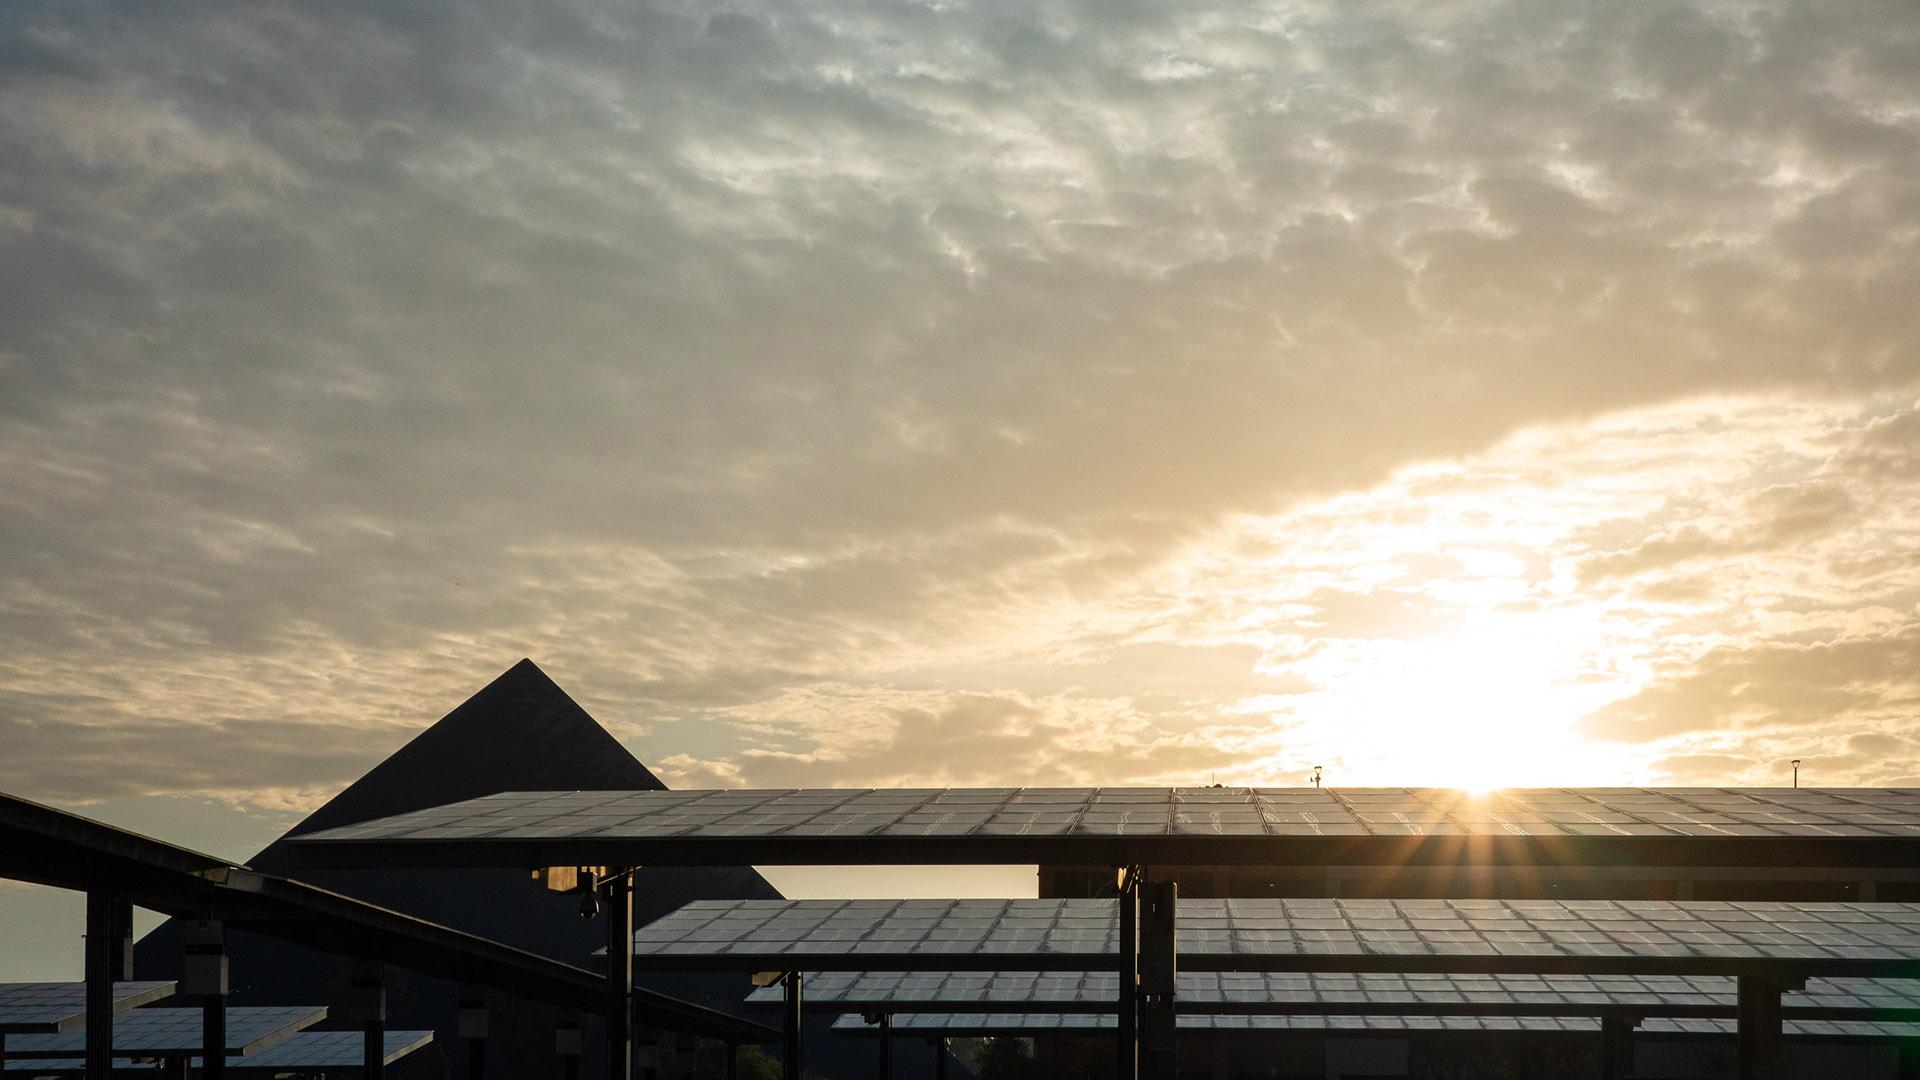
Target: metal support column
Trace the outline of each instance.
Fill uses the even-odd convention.
[[[725,1072],[726,1080],[737,1080],[738,1074],[739,1052],[739,1044],[730,1042],[726,1044],[726,1067]]]
[[[1738,1080],[1782,1080],[1786,1077],[1781,1004],[1782,987],[1778,981],[1754,976],[1739,976],[1738,981]]]
[[[935,1080],[947,1080],[947,1040],[943,1037],[932,1039],[935,1055]]]
[[[1179,1080],[1179,1052],[1175,1010],[1177,958],[1175,942],[1177,887],[1174,881],[1146,881],[1140,885],[1139,917],[1139,997],[1145,1049],[1144,1073],[1149,1080]]]
[[[1116,1073],[1118,1080],[1138,1080],[1140,1053],[1138,1021],[1139,934],[1138,927],[1140,871],[1139,867],[1121,867],[1118,872],[1118,963]]]
[[[119,901],[109,882],[100,881],[87,890],[84,970],[85,982],[85,1067],[87,1080],[112,1080],[113,983],[126,977],[121,969],[130,951],[121,940],[118,913]]]
[[[489,1036],[489,1011],[485,988],[469,986],[461,990],[458,1017],[458,1036],[466,1042],[468,1062],[467,1071],[468,1080],[484,1080],[487,1060],[487,1040]]]
[[[1639,1024],[1641,1018],[1619,1013],[1606,1013],[1601,1019],[1601,1080],[1627,1080],[1633,1070],[1633,1031]]]
[[[202,999],[203,1025],[203,1048],[201,1077],[205,1080],[221,1080],[225,1077],[227,1032],[227,1018],[226,995],[206,995]]]
[[[607,926],[608,969],[607,1038],[608,1080],[634,1080],[634,1062],[632,1032],[633,936],[632,888],[629,868],[610,867],[603,887]]]
[[[635,1064],[637,1080],[654,1080],[659,1074],[664,1057],[658,1033],[649,1033],[644,1031],[636,1024],[634,1028]]]
[[[1897,1041],[1897,1080],[1920,1080],[1920,1043],[1913,1040],[1904,1039]]]
[[[555,1029],[554,1048],[560,1063],[562,1080],[578,1080],[580,1058],[583,1042],[579,1018],[570,1013],[563,1013],[557,1020]]]
[[[384,1075],[386,1015],[384,964],[377,960],[361,958],[354,961],[342,1018],[360,1024],[362,1033],[362,1075],[368,1080],[379,1080]]]
[[[229,966],[223,924],[218,921],[193,921],[185,924],[183,932],[184,952],[181,993],[199,996],[202,1009],[201,1076],[207,1080],[219,1080],[224,1077],[227,1055],[227,1021],[226,1003],[229,986]]]
[[[879,1016],[879,1033],[878,1040],[880,1045],[879,1064],[879,1080],[892,1080],[891,1044],[890,1033],[891,1026],[890,1015],[884,1013]]]
[[[784,1080],[801,1080],[802,1060],[802,974],[796,971],[786,973],[781,981],[785,991],[782,1036],[782,1067]]]

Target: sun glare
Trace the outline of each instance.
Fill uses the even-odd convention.
[[[1520,618],[1510,623],[1437,638],[1369,642],[1363,650],[1329,658],[1318,682],[1325,690],[1304,696],[1296,714],[1303,733],[1313,732],[1322,756],[1342,761],[1340,783],[1451,787],[1478,794],[1506,787],[1564,785],[1603,779],[1619,766],[1578,734],[1577,720],[1606,699],[1610,690],[1582,677],[1582,643]]]

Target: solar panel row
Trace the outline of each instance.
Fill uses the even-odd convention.
[[[1452,1006],[1534,1008],[1730,1008],[1736,1004],[1736,984],[1729,978],[1645,975],[1639,976],[1184,972],[1178,974],[1176,998],[1182,1008],[1201,1012],[1210,1007],[1364,1007],[1370,1009]],[[862,972],[821,972],[807,977],[804,997],[809,1008],[819,1010],[1033,1010],[1064,1011],[1107,1008],[1116,998],[1118,976],[1104,972]],[[1815,979],[1784,1000],[1792,1010],[1920,1010],[1920,980]],[[753,991],[748,1004],[771,1007],[784,1000],[779,988]]]
[[[1000,788],[996,789],[833,789],[504,793],[309,835],[305,843],[379,839],[433,840],[720,837],[845,837],[1128,836],[1132,835],[1247,836],[1537,835],[1908,838],[1920,836],[1920,791],[1909,789],[1541,789],[1469,794],[1450,789],[1072,788]]]
[[[1234,899],[1185,901],[1180,905],[1175,945],[1183,970],[1345,970],[1723,974],[1789,964],[1810,975],[1905,977],[1920,958],[1920,906],[1903,904],[1767,903],[1621,901]],[[738,968],[965,970],[1018,967],[1024,970],[1089,970],[1115,963],[1117,907],[1108,900],[1043,899],[932,901],[704,901],[692,903],[644,927],[634,935],[636,964],[653,969]]]
[[[0,1033],[11,1034],[68,1030],[83,1023],[85,1010],[85,984],[81,982],[34,982],[26,983],[0,984]],[[131,981],[113,983],[111,992],[114,1010],[119,1012],[170,997],[175,989],[175,983],[168,981]]]
[[[230,1073],[275,1075],[298,1070],[358,1070],[363,1064],[363,1034],[350,1031],[304,1031],[290,1036],[249,1056],[228,1057],[227,1068]],[[383,1062],[390,1065],[430,1044],[435,1034],[430,1031],[387,1031],[383,1037]],[[83,1074],[84,1062],[74,1057],[33,1062],[18,1069],[9,1069],[22,1075]],[[158,1072],[163,1066],[157,1062],[140,1063],[131,1058],[120,1058],[115,1061],[115,1071]],[[191,1055],[188,1063],[195,1069],[201,1065],[200,1055]]]
[[[176,1055],[196,1052],[202,1048],[202,1010],[195,1008],[149,1008],[132,1010],[115,1018],[112,1032],[115,1053],[131,1055]],[[247,1055],[325,1019],[328,1011],[323,1007],[251,1007],[227,1009],[227,1048],[231,1053]],[[61,1058],[85,1054],[85,1031],[10,1036],[6,1048],[8,1059]]]
[[[1599,1020],[1583,1017],[1346,1016],[1230,1016],[1182,1015],[1177,1020],[1180,1030],[1215,1034],[1283,1032],[1397,1034],[1425,1031],[1593,1033],[1599,1031]],[[892,1035],[919,1037],[995,1035],[1101,1035],[1113,1032],[1116,1020],[1111,1015],[1009,1012],[992,1014],[902,1013],[888,1018]],[[1861,1021],[1794,1021],[1785,1023],[1785,1034],[1801,1038],[1920,1038],[1920,1024]],[[1648,1019],[1639,1030],[1656,1035],[1726,1036],[1735,1033],[1733,1021],[1709,1019]],[[831,1028],[836,1035],[877,1036],[881,1029],[855,1014],[839,1017]]]

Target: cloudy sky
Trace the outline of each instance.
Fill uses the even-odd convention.
[[[1819,784],[1920,784],[1920,29],[1910,2],[952,2],[124,3],[24,0],[0,9],[0,787],[242,857],[523,655],[533,657],[672,784],[1296,783],[1317,763],[1333,784],[1784,783],[1791,757]]]

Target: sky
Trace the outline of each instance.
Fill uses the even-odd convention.
[[[243,858],[521,657],[531,656],[671,785],[1298,783],[1318,764],[1331,785],[1783,784],[1817,784],[1920,785],[1920,33],[1910,2],[951,2],[129,3],[17,0],[0,9],[0,788]],[[0,917],[57,902],[0,884]]]

